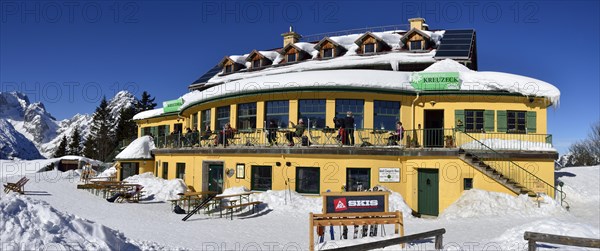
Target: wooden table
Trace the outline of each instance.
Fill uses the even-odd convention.
[[[179,201],[183,202],[187,202],[187,211],[189,212],[193,200],[195,202],[202,199],[202,197],[213,194],[217,193],[213,191],[203,191],[201,192],[186,192],[178,194],[180,197]],[[175,204],[177,204],[177,200],[173,201],[171,201]]]
[[[388,134],[392,132],[391,131],[385,130],[374,130],[369,133],[373,134],[375,136],[375,140],[374,145],[384,145],[383,142],[383,140],[384,134]]]
[[[252,192],[246,192],[242,193],[235,194],[219,195],[215,196],[215,200],[219,206],[220,216],[221,218],[222,216],[222,208],[223,200],[227,200],[229,202],[233,202],[232,205],[234,205],[239,202],[241,205],[245,199],[246,202],[250,202],[250,195],[254,193]],[[229,199],[232,198],[234,199]]]

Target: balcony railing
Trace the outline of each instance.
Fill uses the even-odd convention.
[[[370,128],[360,129],[341,130],[330,128],[307,128],[301,136],[295,134],[295,129],[291,128],[281,129],[261,129],[239,130],[234,133],[227,133],[222,131],[206,134],[200,132],[194,133],[165,135],[154,138],[156,148],[208,147],[321,147],[359,147],[410,148],[461,148],[470,150],[488,150],[487,147],[497,150],[535,151],[554,151],[551,135],[543,134],[476,133],[469,133],[469,137],[454,129],[429,129],[407,130],[400,137],[393,130],[371,129]],[[485,149],[481,143],[485,144]]]
[[[553,148],[552,141],[552,135],[546,134],[523,134],[501,133],[468,133],[468,137],[466,133],[458,133],[456,136],[456,140],[457,146],[466,150],[488,150],[488,148],[495,150],[533,151],[557,151]]]

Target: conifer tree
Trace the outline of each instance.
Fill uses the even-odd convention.
[[[67,154],[67,140],[66,136],[63,135],[63,138],[62,138],[60,143],[53,156],[54,157],[56,158],[64,156]]]
[[[133,107],[129,107],[131,108],[121,109],[119,115],[119,120],[116,131],[116,136],[117,142],[121,142],[123,140],[131,140],[137,138],[137,127],[136,123],[132,119],[135,114],[137,108]]]
[[[70,155],[77,155],[77,156],[81,155],[81,136],[79,133],[79,128],[75,128],[71,134],[71,137],[69,141],[69,148],[67,149],[67,153]]]
[[[84,152],[86,156],[103,161],[105,161],[110,155],[116,144],[114,132],[111,129],[114,123],[114,119],[112,118],[108,109],[108,102],[104,96],[100,104],[96,109],[91,126],[90,135],[86,142]]]
[[[154,109],[157,105],[154,101],[155,99],[146,91],[145,90],[142,94],[141,99],[137,102],[136,106],[137,112],[141,112],[143,111],[150,110]]]

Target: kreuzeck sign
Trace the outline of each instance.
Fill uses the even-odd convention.
[[[458,72],[414,72],[411,77],[411,85],[417,90],[421,90],[425,91],[430,90],[459,90],[461,86],[461,81]]]
[[[184,99],[180,98],[179,99],[167,101],[163,102],[163,112],[166,113],[178,111],[181,106],[182,106],[184,101],[182,100]]]

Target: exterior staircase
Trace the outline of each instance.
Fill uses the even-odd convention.
[[[462,134],[480,146],[475,150],[459,149],[459,158],[471,166],[510,190],[516,194],[526,194],[539,202],[540,194],[545,194],[556,199],[565,207],[569,209],[569,204],[565,201],[566,195],[563,191],[548,183],[511,160],[508,156],[493,149],[467,133],[458,131],[456,133]]]
[[[483,173],[497,182],[501,184],[516,194],[527,194],[531,197],[536,197],[537,193],[520,184],[516,181],[506,176],[502,173],[491,166],[487,164],[482,160],[473,154],[468,152],[463,149],[459,149],[459,158],[476,169]]]

